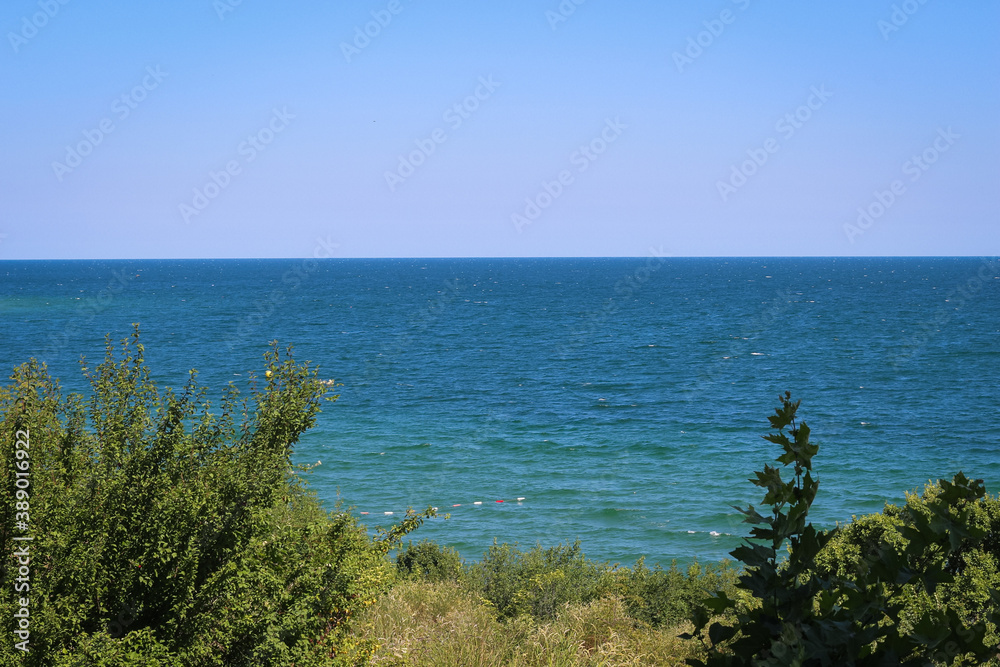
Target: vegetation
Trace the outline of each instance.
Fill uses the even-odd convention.
[[[417,544],[410,543],[397,557],[397,567],[402,578],[432,583],[446,581],[454,583],[490,606],[499,621],[528,616],[538,621],[553,621],[566,605],[585,605],[603,598],[617,597],[631,618],[653,627],[670,626],[691,618],[697,610],[705,610],[704,599],[707,594],[723,590],[734,592],[737,572],[728,562],[704,566],[696,562],[683,573],[674,561],[668,570],[646,568],[642,559],[632,569],[590,560],[581,552],[580,542],[545,549],[538,545],[524,552],[515,545],[494,543],[478,563],[467,565],[453,549],[440,547],[433,542],[423,541]]]
[[[265,379],[255,378],[246,399],[231,385],[216,414],[192,374],[182,392],[160,391],[150,382],[137,332],[117,353],[109,341],[103,364],[83,368],[93,387],[92,397],[61,396],[59,386],[34,359],[14,370],[12,384],[0,390],[0,446],[5,464],[0,471],[0,545],[6,555],[30,545],[28,612],[28,643],[16,648],[22,637],[3,631],[0,664],[37,666],[158,665],[230,666],[364,664],[375,649],[374,642],[350,633],[352,618],[386,592],[395,576],[384,554],[427,515],[411,515],[394,529],[373,539],[344,512],[325,513],[290,468],[289,453],[301,434],[313,424],[327,388],[306,365],[298,365],[275,346],[265,356]],[[17,558],[4,558],[0,612],[6,627],[23,606],[11,592],[20,567]],[[29,488],[17,490],[15,461],[27,461]],[[15,511],[29,510],[26,526]],[[16,440],[30,438],[30,447],[16,446]]]
[[[493,543],[478,563],[466,564],[455,551],[428,541],[408,544],[396,557],[400,583],[365,615],[361,627],[380,644],[374,664],[411,665],[683,665],[686,657],[704,653],[698,643],[678,638],[680,631],[693,629],[689,620],[708,592],[734,589],[737,571],[727,564],[703,566],[696,563],[682,572],[674,562],[668,570],[646,568],[642,560],[632,569],[586,559],[578,544],[522,550],[515,545]]]
[[[581,665],[609,667],[640,665],[672,666],[684,664],[685,657],[701,654],[697,643],[678,638],[679,631],[693,627],[688,623],[674,626],[654,628],[635,620],[619,597],[606,597],[587,603],[567,603],[553,620],[545,621],[524,614],[500,622],[493,606],[456,582],[431,582],[408,580],[396,585],[387,596],[366,611],[361,627],[366,636],[374,637],[380,646],[374,657],[375,665],[408,665],[424,667],[517,666]]]
[[[478,562],[467,564],[455,550],[426,541],[399,543],[434,511],[410,513],[398,526],[370,535],[339,507],[327,513],[290,464],[292,448],[331,395],[314,370],[274,345],[265,355],[264,377],[253,376],[245,396],[232,384],[215,407],[193,373],[182,391],[160,390],[151,381],[137,333],[118,348],[108,341],[104,361],[92,369],[83,361],[92,394],[63,396],[57,382],[34,360],[14,369],[10,385],[0,388],[0,443],[5,463],[0,469],[0,543],[7,557],[0,566],[0,616],[22,633],[2,632],[0,666],[146,666],[201,667],[360,665],[998,665],[996,612],[1000,598],[1000,500],[960,473],[877,513],[825,532],[810,525],[807,515],[819,489],[811,467],[818,450],[789,393],[782,396],[766,439],[782,448],[777,461],[793,473],[786,482],[779,467],[766,466],[750,481],[765,490],[764,511],[741,509],[752,528],[748,542],[731,553],[743,567],[728,564],[629,568],[586,559],[579,544],[524,548],[494,541]]]
[[[950,482],[942,480],[922,498],[846,530],[818,531],[805,520],[819,486],[810,473],[818,447],[810,442],[808,425],[795,422],[798,405],[787,392],[769,422],[778,431],[764,437],[783,448],[777,462],[793,466],[793,478],[785,482],[778,468],[766,466],[752,482],[768,491],[761,502],[771,510],[767,517],[751,507],[743,511],[754,538],[764,543],[747,543],[731,553],[747,566],[736,585],[753,598],[745,605],[720,592],[705,602],[715,612],[732,618],[710,624],[707,634],[708,660],[690,659],[691,665],[873,665],[982,664],[996,657],[994,614],[1000,599],[997,590],[997,499],[986,499],[982,480],[969,481],[961,472]],[[694,621],[698,633],[710,622],[708,613],[698,612]],[[779,562],[777,553],[787,543],[787,558]]]
[[[925,616],[953,612],[962,624],[952,629],[961,636],[966,628],[982,621],[986,625],[985,646],[996,646],[999,640],[995,616],[997,608],[996,592],[1000,590],[1000,498],[985,496],[975,502],[955,503],[947,507],[948,520],[959,519],[971,528],[970,535],[983,535],[981,540],[962,538],[958,549],[950,551],[925,545],[914,548],[913,536],[923,530],[924,521],[936,522],[935,513],[942,510],[951,484],[942,480],[927,487],[922,495],[908,494],[904,508],[888,505],[883,513],[860,517],[838,531],[816,558],[815,570],[820,577],[839,577],[860,586],[870,579],[868,562],[882,558],[890,564],[903,559],[914,560],[913,571],[924,574],[889,590],[888,602],[896,614],[901,633],[913,634]],[[960,645],[946,638],[934,653],[944,663],[943,656],[957,651]],[[921,581],[930,572],[939,575],[943,571],[943,576],[931,595]],[[954,530],[952,534],[961,537],[962,530]],[[940,635],[947,626],[942,626],[935,632]]]

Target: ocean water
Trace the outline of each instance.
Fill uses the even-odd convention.
[[[824,527],[904,500],[904,493],[961,470],[996,493],[1000,484],[1000,261],[989,258],[857,258],[691,259],[655,258],[595,259],[214,260],[0,261],[0,360],[5,374],[32,355],[46,362],[68,391],[85,391],[78,358],[101,359],[105,333],[119,340],[139,321],[149,365],[157,382],[180,387],[193,367],[214,398],[228,382],[244,383],[272,339],[295,346],[296,358],[320,364],[322,376],[339,381],[340,400],[328,405],[295,449],[297,463],[323,462],[307,479],[331,509],[338,500],[371,527],[388,526],[409,507],[435,506],[451,517],[430,520],[413,535],[453,546],[469,559],[477,559],[495,538],[526,545],[580,541],[588,557],[628,564],[645,555],[648,563],[723,558],[747,532],[733,506],[759,502],[762,494],[746,480],[779,452],[762,438],[780,392],[791,390],[821,449],[813,464],[821,486],[811,517]]]

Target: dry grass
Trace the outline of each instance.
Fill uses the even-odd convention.
[[[497,620],[490,604],[452,583],[403,582],[367,611],[359,631],[381,644],[373,664],[388,666],[455,667],[604,666],[609,667],[641,665],[684,665],[684,658],[698,651],[697,644],[676,638],[685,628],[653,629],[638,623],[626,615],[620,599],[606,598],[589,604],[565,606],[554,622],[540,624],[524,616],[502,623]]]

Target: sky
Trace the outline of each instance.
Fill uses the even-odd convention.
[[[423,0],[177,0],[155,3],[67,0],[5,0],[0,8],[0,132],[0,259],[308,257],[1000,255],[1000,3],[968,0],[845,0],[841,2],[526,0],[459,2]]]

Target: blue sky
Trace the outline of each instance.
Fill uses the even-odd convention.
[[[0,162],[0,259],[60,258],[546,256],[949,255],[1000,255],[1000,40],[1000,7],[996,3],[929,0],[804,3],[719,0],[712,2],[509,1],[504,2],[196,0],[155,3],[9,0],[0,8],[3,158]]]

